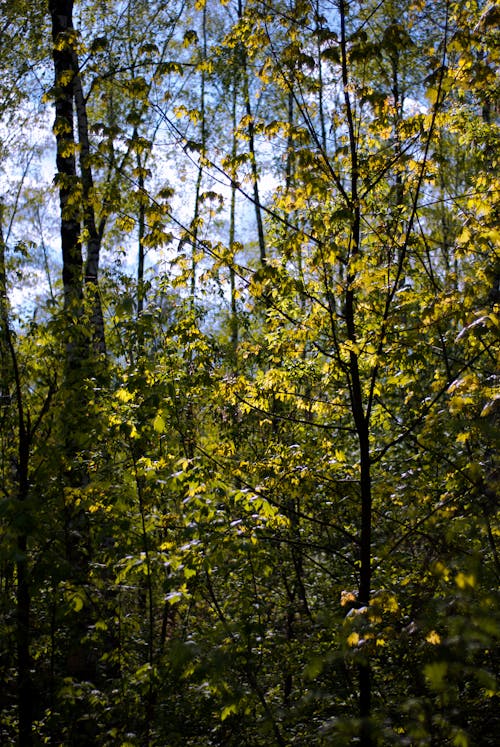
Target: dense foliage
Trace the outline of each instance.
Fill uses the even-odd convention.
[[[498,678],[500,659],[500,534],[498,488],[499,176],[499,7],[496,3],[417,0],[271,0],[135,0],[19,2],[3,0],[0,4],[0,153],[3,179],[0,197],[0,677],[0,744],[112,746],[313,745],[496,745],[500,731]]]

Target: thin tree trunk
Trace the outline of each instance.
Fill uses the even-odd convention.
[[[317,34],[316,61],[318,72],[318,114],[320,126],[321,138],[321,145],[324,153],[328,152],[327,151],[326,125],[324,98],[323,67],[321,48],[321,41],[320,34]],[[321,18],[320,5],[319,0],[317,0],[315,10],[317,19]],[[317,22],[317,31],[320,28],[318,20]]]
[[[145,184],[145,178],[144,174],[145,164],[142,159],[141,153],[137,149],[136,158],[136,166],[138,170],[138,191],[139,195],[138,212],[138,231],[137,238],[138,244],[137,267],[137,351],[140,357],[144,352],[145,333],[142,317],[146,295],[146,289],[144,276],[145,266],[145,248],[144,241],[146,233]],[[133,142],[140,136],[136,125],[133,132]]]
[[[31,673],[31,637],[30,620],[31,598],[29,584],[28,535],[24,532],[17,535],[17,548],[16,571],[17,580],[16,601],[18,680],[19,747],[30,747],[33,743],[32,733],[33,717],[33,685]],[[16,354],[6,319],[6,333],[12,366],[18,422],[17,487],[17,497],[19,505],[19,514],[24,513],[29,487],[30,431],[25,417],[20,377]]]
[[[145,185],[144,174],[143,170],[144,166],[142,162],[140,153],[137,153],[138,183],[140,197],[138,215],[138,254],[137,277],[137,316],[139,320],[144,308],[145,294],[144,278],[145,258],[144,238],[146,226],[144,197]],[[137,130],[134,130],[134,139],[139,136]],[[143,341],[141,334],[140,348],[142,351]]]
[[[235,229],[236,223],[236,185],[233,179],[231,185],[230,209],[229,224],[229,249],[231,254],[231,258],[229,266],[230,277],[231,317],[230,330],[231,328],[231,346],[234,355],[238,344],[239,335],[236,296],[236,288],[235,257],[234,257],[236,233]],[[231,154],[233,162],[237,155],[236,120],[237,86],[237,81],[234,79],[232,90],[232,149]],[[236,77],[236,70],[234,74]]]
[[[258,170],[255,146],[255,139],[254,135],[255,131],[249,91],[247,66],[245,65],[243,70],[244,78],[244,89],[245,107],[248,120],[248,124],[247,129],[249,141],[249,151],[252,175],[253,191],[253,198],[255,210],[259,250],[259,255],[261,264],[265,264],[267,260],[266,244],[263,223],[259,185],[259,174]]]
[[[190,299],[192,308],[194,308],[196,289],[197,250],[200,212],[200,202],[203,174],[203,158],[206,153],[207,138],[206,115],[206,75],[205,70],[203,67],[201,71],[200,90],[200,121],[201,130],[200,157],[195,188],[195,196],[194,213],[192,222],[191,243],[191,265],[190,288]],[[202,62],[205,62],[207,55],[207,10],[206,3],[203,7],[202,22]]]
[[[7,290],[7,282],[5,256],[5,244],[3,232],[3,206],[0,202],[0,405],[4,406],[10,403],[10,374],[9,353],[7,340],[9,317],[9,306]]]
[[[371,480],[371,465],[369,435],[369,414],[364,412],[362,385],[357,352],[351,347],[348,371],[352,413],[359,446],[361,520],[360,537],[360,570],[358,596],[358,604],[364,607],[369,605],[371,592],[372,493]],[[339,0],[341,36],[341,58],[343,91],[350,150],[350,179],[351,183],[350,206],[353,214],[350,235],[350,258],[355,257],[361,253],[361,215],[358,196],[359,166],[354,118],[349,89],[347,49],[346,18],[347,10],[345,0]],[[370,724],[371,710],[371,663],[366,659],[358,665],[359,689],[359,715],[361,720],[360,743],[362,747],[370,747],[373,743]],[[356,340],[354,275],[348,273],[345,303],[345,321],[348,339],[355,345]]]
[[[10,330],[6,269],[5,262],[5,245],[2,227],[2,215],[0,211],[0,314],[1,390],[2,404],[10,403],[12,386],[18,421],[16,471],[18,513],[22,515],[28,495],[29,483],[30,434],[25,418],[19,370],[15,351]],[[31,599],[29,581],[28,538],[27,533],[19,533],[16,542],[17,558],[15,563],[16,577],[16,638],[17,660],[18,747],[31,747],[33,743],[32,731],[33,723],[33,701],[34,691],[31,670],[31,634],[30,619]]]
[[[145,747],[150,744],[151,730],[154,714],[154,709],[156,697],[153,668],[155,660],[155,636],[154,613],[153,582],[152,575],[148,529],[146,525],[146,510],[144,490],[144,477],[139,474],[136,457],[134,453],[134,444],[131,444],[131,449],[138,502],[141,521],[141,535],[144,558],[146,566],[147,626],[148,631],[147,638],[147,644],[149,671],[149,679],[146,702],[144,725],[144,743]]]
[[[32,661],[31,656],[31,630],[30,621],[31,599],[29,580],[28,535],[24,533],[17,536],[17,556],[16,565],[17,585],[16,596],[17,616],[18,701],[19,727],[19,747],[30,747],[33,743],[32,731],[33,721],[33,701],[34,691],[31,672]],[[19,382],[16,381],[18,415],[19,419],[18,470],[18,500],[20,504],[20,511],[24,510],[24,505],[28,496],[29,442],[29,433],[25,427]]]
[[[99,270],[100,252],[104,227],[104,222],[97,228],[93,203],[93,176],[90,161],[90,147],[87,111],[79,70],[78,59],[75,51],[73,61],[73,67],[75,74],[73,81],[74,94],[80,151],[79,159],[83,201],[83,224],[86,230],[87,240],[87,255],[84,276],[85,285],[90,294],[93,346],[96,353],[106,354],[104,321],[99,288]]]
[[[243,79],[243,94],[247,123],[248,144],[249,150],[253,190],[253,199],[254,205],[258,239],[260,263],[264,265],[267,260],[266,244],[262,214],[259,185],[259,173],[256,154],[255,143],[255,130],[250,95],[248,65],[248,55],[243,45],[241,48],[241,68]],[[238,0],[238,17],[240,20],[243,16],[243,11],[242,0]]]

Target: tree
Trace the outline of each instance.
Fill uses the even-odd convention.
[[[0,256],[2,440],[1,445],[2,627],[18,653],[2,648],[2,728],[11,742],[29,743],[321,745],[451,744],[496,743],[499,617],[498,472],[496,465],[498,316],[497,154],[495,9],[444,1],[437,3],[253,3],[51,3],[52,45],[39,45],[40,70],[55,70],[54,105],[62,276],[33,318],[19,319],[9,306],[16,237],[25,231],[25,196],[36,179],[30,159]],[[1,9],[10,40],[21,24],[9,3]],[[3,93],[6,118],[18,114],[21,100]],[[29,266],[28,230],[16,266]],[[45,237],[49,234],[49,207],[38,213]],[[5,69],[14,70],[14,59],[5,52]]]

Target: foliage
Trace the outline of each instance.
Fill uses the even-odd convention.
[[[499,289],[498,228],[498,6],[450,2],[196,2],[59,2],[34,5],[38,24],[27,22],[22,61],[11,51],[23,28],[23,4],[2,3],[1,155],[8,184],[0,210],[0,475],[1,726],[4,743],[90,745],[495,745],[498,732],[500,534],[497,466]],[[50,192],[42,185],[45,163],[38,143],[27,149],[25,172],[13,168],[7,127],[17,120],[27,143],[34,134],[26,110],[56,111],[57,176]],[[39,292],[34,313],[16,301],[16,281],[37,268]],[[30,76],[36,71],[45,96],[36,93]]]

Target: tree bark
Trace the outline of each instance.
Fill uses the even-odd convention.
[[[49,0],[48,5],[52,23],[53,57],[55,77],[55,105],[56,115],[54,129],[57,146],[57,178],[60,200],[60,224],[63,270],[66,352],[64,383],[64,397],[61,414],[62,446],[64,457],[61,469],[63,485],[77,491],[89,483],[85,455],[95,434],[88,417],[87,404],[89,399],[87,380],[93,373],[90,342],[84,319],[84,284],[93,286],[91,302],[98,301],[97,283],[98,259],[100,242],[90,201],[92,196],[92,176],[88,162],[88,135],[83,96],[78,78],[75,32],[72,19],[73,0]],[[85,587],[88,583],[91,554],[91,541],[89,515],[78,503],[64,502],[64,517],[67,572],[72,584]],[[95,681],[97,659],[85,639],[92,621],[89,608],[85,607],[72,619],[67,650],[63,654],[64,665],[68,675],[77,680]],[[92,742],[93,723],[88,720],[89,704],[82,703],[75,705],[74,730],[69,737],[76,744]],[[91,325],[94,349],[102,350],[103,338],[102,314],[96,321],[96,307],[91,305]],[[81,155],[81,176],[77,174],[75,134],[74,130],[75,96],[77,100],[79,134],[83,151]],[[82,221],[88,237],[88,258],[84,269],[80,234]]]
[[[30,747],[33,743],[32,731],[33,721],[33,685],[31,671],[31,630],[30,625],[31,599],[29,579],[28,540],[27,530],[19,532],[17,539],[17,548],[16,571],[17,581],[16,598],[17,668],[18,689],[19,747]],[[27,517],[23,515],[26,510],[26,501],[29,489],[30,432],[29,423],[29,414],[26,422],[18,363],[7,320],[6,330],[7,342],[11,358],[18,424],[17,471],[17,495],[20,526],[27,526]]]
[[[358,594],[358,605],[364,607],[370,605],[371,583],[372,501],[369,414],[364,408],[362,385],[357,351],[353,348],[356,344],[355,295],[354,287],[355,275],[348,272],[345,302],[345,322],[348,340],[354,345],[351,349],[348,371],[352,413],[359,446],[361,523],[360,532],[360,570]],[[341,66],[343,93],[348,132],[350,156],[350,207],[352,215],[349,243],[349,258],[357,257],[361,251],[361,215],[358,191],[359,174],[358,149],[353,111],[351,103],[349,81],[346,24],[347,9],[345,0],[339,0],[341,39]],[[369,660],[363,660],[358,667],[359,697],[359,715],[361,720],[360,743],[363,747],[370,747],[373,743],[370,724],[371,710],[371,668]]]
[[[248,124],[247,129],[253,189],[253,200],[255,211],[259,250],[259,256],[261,265],[265,264],[267,260],[266,244],[265,237],[260,198],[259,181],[259,171],[257,163],[255,143],[255,129],[251,102],[250,97],[248,63],[248,56],[245,48],[242,44],[241,51],[241,68],[243,79],[243,95],[246,115]],[[243,8],[242,1],[238,0],[238,17],[240,20],[243,16]]]
[[[5,256],[5,245],[2,227],[2,212],[0,207],[0,348],[1,358],[0,405],[5,406],[14,401],[17,413],[16,487],[20,527],[24,525],[23,517],[29,486],[30,433],[25,420],[21,385],[16,353],[13,343],[10,329]],[[31,598],[29,581],[28,544],[27,532],[22,531],[17,535],[15,568],[16,574],[16,642],[17,666],[18,747],[31,747],[33,743],[32,731],[33,723],[33,697],[34,691],[31,670],[31,630],[30,626]]]
[[[239,336],[239,329],[237,307],[235,261],[236,219],[236,186],[233,180],[231,186],[229,225],[229,248],[231,257],[229,266],[230,278],[231,312],[231,320],[230,324],[231,336],[231,345],[233,356],[236,356]],[[233,83],[231,91],[232,145],[231,155],[233,162],[237,155],[237,146],[236,129],[237,125],[236,116],[237,92],[237,82],[236,79]],[[236,70],[233,75],[237,77]]]
[[[87,111],[79,71],[78,58],[75,51],[73,58],[73,68],[75,72],[73,84],[77,120],[80,155],[79,159],[83,202],[83,224],[86,230],[87,240],[87,254],[84,275],[85,286],[90,294],[91,314],[91,321],[94,351],[102,354],[106,353],[105,335],[103,313],[99,289],[99,272],[100,252],[104,227],[104,221],[97,229],[95,213],[93,205],[93,176],[90,161],[90,147]]]
[[[0,202],[0,406],[5,406],[9,404],[10,400],[10,359],[7,341],[8,329],[8,311],[9,307],[7,291],[7,282],[5,256],[5,244],[3,232],[3,206]]]
[[[61,225],[60,229],[63,266],[62,273],[65,311],[70,312],[77,311],[77,316],[81,311],[83,264],[80,231],[78,188],[75,151],[73,90],[75,57],[73,51],[74,41],[74,32],[72,18],[73,0],[49,0],[49,10],[52,22],[53,58],[55,77],[55,117],[54,130],[57,147],[57,180],[60,202]]]

